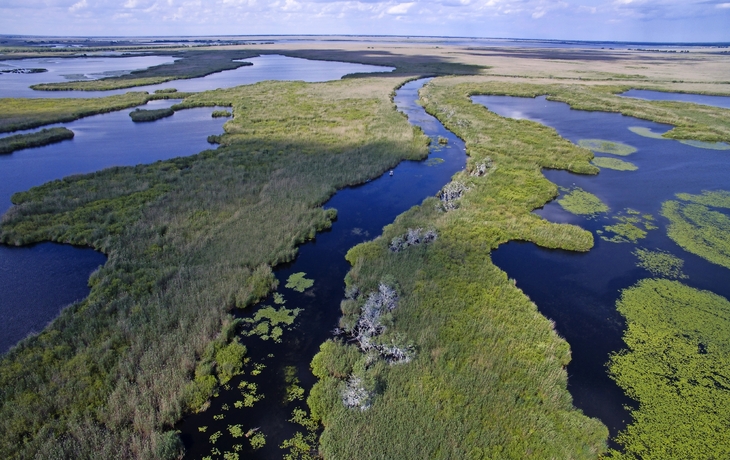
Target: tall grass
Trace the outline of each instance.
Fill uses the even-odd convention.
[[[45,331],[18,344],[0,362],[0,450],[9,458],[64,456],[79,457],[101,455],[107,458],[152,458],[171,450],[170,428],[193,403],[190,398],[204,398],[224,376],[209,358],[208,346],[215,340],[225,346],[228,337],[220,332],[233,321],[229,310],[251,304],[271,288],[270,266],[294,259],[297,245],[329,226],[335,215],[318,207],[338,188],[363,182],[406,158],[415,159],[425,156],[427,139],[395,110],[389,98],[393,82],[375,79],[314,84],[272,82],[200,94],[186,99],[186,105],[232,105],[237,117],[226,124],[221,147],[194,156],[132,167],[115,168],[56,181],[13,195],[14,207],[1,219],[0,240],[11,245],[49,240],[91,246],[108,254],[108,262],[92,276],[90,297],[66,309]],[[213,387],[190,386],[197,374],[202,382],[212,380]]]
[[[21,134],[0,138],[0,154],[8,154],[18,150],[42,146],[63,141],[64,140],[72,139],[74,135],[73,131],[63,127],[59,128],[44,129],[40,131],[26,134]]]

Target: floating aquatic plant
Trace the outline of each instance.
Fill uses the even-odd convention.
[[[629,127],[628,129],[632,132],[643,137],[667,140],[668,138],[663,137],[663,133],[659,133],[653,132],[650,128],[642,127]]]
[[[600,168],[612,169],[622,171],[634,171],[638,169],[638,168],[635,164],[615,158],[603,157],[596,157],[590,162]]]
[[[315,280],[305,278],[306,274],[305,272],[298,272],[294,273],[288,277],[285,287],[292,289],[298,292],[303,292],[307,289],[313,286]]]
[[[727,428],[730,410],[730,304],[728,300],[711,292],[698,290],[671,280],[646,279],[623,291],[617,306],[618,311],[626,318],[627,324],[624,340],[628,349],[612,356],[609,365],[611,376],[640,406],[632,412],[632,422],[616,439],[623,447],[623,452],[611,451],[611,458],[631,459],[650,458],[676,458],[689,459],[730,458],[730,432]]]
[[[698,148],[716,150],[730,150],[730,144],[722,142],[706,142],[694,140],[680,140],[681,143],[687,145]]]
[[[616,155],[625,156],[629,155],[637,151],[637,149],[629,145],[617,142],[599,139],[582,139],[577,142],[579,146],[586,148],[595,152],[612,154]]]
[[[604,226],[604,232],[610,233],[614,236],[608,236],[604,234],[600,236],[603,240],[616,243],[623,243],[627,242],[636,243],[637,241],[646,237],[648,231],[657,229],[652,215],[648,214],[642,215],[640,211],[627,208],[624,212],[612,217],[618,223],[611,225]]]
[[[639,260],[637,265],[651,272],[653,276],[662,276],[668,278],[688,278],[682,271],[684,261],[678,257],[668,252],[659,250],[654,251],[641,248],[637,248],[633,253]]]
[[[711,262],[725,267],[730,268],[730,217],[726,214],[713,209],[730,209],[730,194],[726,191],[705,191],[702,195],[676,194],[680,201],[669,200],[663,203],[661,214],[670,221],[667,231],[668,236],[682,248]]]
[[[579,188],[574,188],[557,200],[558,204],[564,209],[569,212],[578,215],[584,215],[591,216],[609,211],[609,207],[605,204],[596,196]]]
[[[427,166],[434,166],[439,164],[444,163],[445,160],[443,158],[437,157],[432,157],[434,158],[430,158],[424,162]]]
[[[253,317],[244,319],[241,322],[251,324],[251,329],[243,333],[248,336],[258,336],[265,341],[271,339],[279,343],[285,329],[289,330],[301,310],[299,309],[288,309],[284,307],[277,309],[270,306],[266,306],[259,309]]]

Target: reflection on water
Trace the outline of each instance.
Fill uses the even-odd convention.
[[[598,196],[611,210],[606,214],[591,218],[569,214],[555,201],[534,212],[551,221],[578,225],[594,233],[595,247],[585,254],[542,249],[533,244],[513,242],[502,246],[492,253],[492,258],[538,306],[542,313],[555,321],[557,330],[571,344],[572,360],[568,367],[569,389],[576,405],[588,415],[600,418],[614,435],[630,421],[630,414],[621,406],[634,404],[608,376],[605,365],[610,354],[623,348],[622,336],[625,325],[614,306],[620,292],[652,274],[638,267],[632,251],[639,247],[668,251],[685,260],[683,271],[690,277],[682,282],[696,288],[709,290],[730,298],[730,277],[726,268],[714,265],[681,249],[666,236],[667,221],[660,215],[661,204],[679,192],[699,193],[703,190],[729,189],[730,161],[727,152],[698,148],[672,140],[645,137],[630,131],[629,127],[642,127],[657,132],[665,132],[672,127],[611,113],[575,111],[562,103],[546,101],[544,97],[522,98],[499,96],[474,96],[472,100],[505,117],[517,112],[526,118],[539,121],[556,129],[560,135],[575,143],[582,139],[600,139],[628,144],[637,148],[637,152],[623,158],[637,165],[637,171],[617,171],[603,168],[597,176],[578,175],[556,170],[544,170],[545,177],[565,188],[579,187]],[[611,243],[600,238],[606,234],[605,226],[617,224],[616,215],[625,215],[628,208],[653,216],[657,228],[636,243]]]
[[[295,58],[278,55],[264,55],[244,60],[254,65],[215,73],[199,78],[176,80],[167,83],[107,91],[35,91],[27,87],[32,84],[65,80],[59,74],[70,71],[71,64],[63,61],[75,61],[76,59],[54,60],[52,64],[46,60],[45,64],[52,72],[36,74],[0,74],[0,97],[46,98],[50,97],[79,98],[102,97],[134,91],[146,91],[151,93],[158,89],[173,88],[186,92],[197,92],[254,83],[267,80],[319,82],[337,80],[348,74],[375,72],[391,72],[395,68],[333,61],[320,61]],[[92,62],[78,64],[80,71],[97,74],[108,68],[120,68],[112,65],[116,61],[139,58],[95,58]],[[97,59],[112,60],[109,64],[105,61],[98,62],[102,67],[93,67]],[[159,63],[173,62],[171,58],[158,58]],[[1,64],[21,61],[2,61]],[[133,63],[126,64],[132,70]],[[60,66],[58,71],[55,66]]]
[[[42,58],[0,61],[0,98],[10,97],[23,98],[93,97],[86,92],[80,92],[34,91],[28,87],[36,84],[95,79],[118,75],[159,65],[173,63],[176,59],[169,56],[132,56],[128,57],[85,57],[63,58]],[[21,69],[35,69],[47,69],[44,73],[10,73],[1,71]]]
[[[730,109],[730,96],[716,96],[695,94],[663,92],[657,91],[632,89],[621,94],[621,96],[635,98],[651,100],[661,100],[672,101],[689,102],[706,105]]]

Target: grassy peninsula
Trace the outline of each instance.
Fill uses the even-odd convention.
[[[0,451],[12,458],[101,455],[106,458],[157,458],[177,455],[179,444],[171,427],[185,412],[235,370],[214,358],[243,355],[229,331],[233,322],[229,310],[248,305],[269,291],[274,281],[270,266],[294,258],[297,244],[314,237],[317,231],[328,227],[334,215],[318,207],[338,188],[363,182],[406,158],[415,159],[425,156],[427,141],[390,103],[393,80],[364,79],[315,84],[270,82],[189,96],[186,105],[232,106],[237,116],[228,123],[219,148],[198,155],[134,167],[115,168],[56,181],[13,195],[14,207],[2,218],[0,241],[15,245],[48,240],[91,246],[109,255],[107,264],[92,276],[90,297],[66,309],[45,331],[20,343],[0,360]]]
[[[52,144],[74,138],[74,133],[70,130],[61,126],[61,128],[42,129],[41,131],[25,134],[16,135],[0,138],[0,154],[8,154],[18,150]]]
[[[95,80],[52,83],[33,85],[32,89],[46,91],[68,91],[72,90],[91,91],[122,89],[140,86],[158,84],[179,79],[196,78],[205,76],[214,73],[233,69],[252,64],[245,62],[233,62],[237,60],[248,58],[258,55],[257,52],[238,50],[197,50],[183,51],[178,50],[170,52],[159,52],[178,58],[174,63],[155,66],[123,75]]]
[[[553,224],[530,212],[556,196],[558,188],[543,177],[541,167],[564,168],[579,173],[595,173],[597,169],[589,164],[592,154],[559,137],[552,129],[530,121],[504,119],[472,103],[463,90],[448,79],[436,79],[421,92],[427,110],[467,142],[469,157],[467,169],[453,178],[463,192],[452,207],[433,197],[402,215],[376,240],[356,246],[346,255],[353,267],[346,280],[349,292],[361,292],[343,302],[343,327],[360,333],[371,293],[393,285],[399,302],[376,344],[407,350],[411,359],[388,365],[348,343],[333,341],[324,346],[311,365],[319,379],[308,400],[312,416],[324,424],[320,447],[324,458],[596,458],[604,449],[608,431],[599,421],[587,418],[572,406],[564,368],[571,358],[568,347],[524,294],[490,260],[490,251],[510,239],[530,240],[545,247],[586,251],[593,246],[592,234],[575,226]],[[438,236],[427,244],[405,246],[399,243],[416,229],[429,229]],[[368,407],[350,407],[359,384],[360,401],[368,401]]]
[[[151,96],[146,93],[138,92],[130,92],[123,95],[117,95],[101,98],[75,99],[77,98],[48,99],[0,98],[0,132],[10,132],[18,130],[34,128],[53,123],[69,122],[88,116],[115,111],[142,105],[150,100],[161,96]]]

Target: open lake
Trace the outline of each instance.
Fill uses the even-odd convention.
[[[134,70],[161,64],[174,62],[171,57],[142,57],[98,58],[50,59],[39,59],[15,61],[0,61],[0,65],[23,67],[37,66],[48,69],[46,73],[27,74],[5,73],[0,74],[0,97],[47,98],[79,98],[102,97],[134,91],[146,91],[151,93],[158,89],[171,88],[186,92],[198,92],[255,83],[266,80],[320,82],[339,79],[345,75],[355,73],[382,72],[391,72],[395,68],[333,61],[317,61],[277,55],[263,55],[242,61],[254,64],[216,73],[199,78],[175,80],[166,83],[107,91],[38,91],[28,88],[34,84],[71,80],[62,77],[67,72],[79,72],[83,75],[98,76],[104,72],[122,72],[118,69]],[[1,70],[12,67],[0,67]]]
[[[683,272],[688,276],[682,283],[730,297],[730,272],[680,248],[666,236],[667,220],[659,214],[662,203],[675,198],[676,192],[698,194],[705,190],[730,189],[730,151],[700,148],[673,140],[644,137],[628,129],[638,127],[648,129],[655,133],[663,133],[672,127],[612,113],[577,111],[562,103],[547,101],[544,96],[532,99],[501,96],[474,96],[473,101],[502,116],[529,119],[553,127],[562,136],[577,144],[582,139],[599,139],[624,143],[636,148],[636,152],[624,157],[596,153],[596,157],[612,157],[633,163],[638,169],[631,171],[604,169],[596,176],[579,175],[557,170],[544,170],[546,178],[564,188],[560,195],[578,187],[599,197],[611,210],[592,218],[570,214],[555,201],[534,212],[551,221],[578,225],[594,233],[595,247],[586,253],[542,249],[531,243],[510,242],[493,252],[492,258],[537,305],[541,312],[556,323],[556,330],[571,344],[572,360],[568,367],[569,387],[575,405],[588,415],[600,418],[614,435],[630,421],[630,415],[622,406],[634,404],[608,376],[606,366],[610,354],[624,348],[622,336],[626,325],[614,306],[621,290],[634,285],[639,279],[651,277],[651,273],[637,266],[638,258],[631,253],[638,248],[667,251],[684,260]],[[656,228],[636,242],[611,242],[600,238],[613,236],[606,228],[636,214],[629,210],[639,211],[642,220],[649,214]]]

